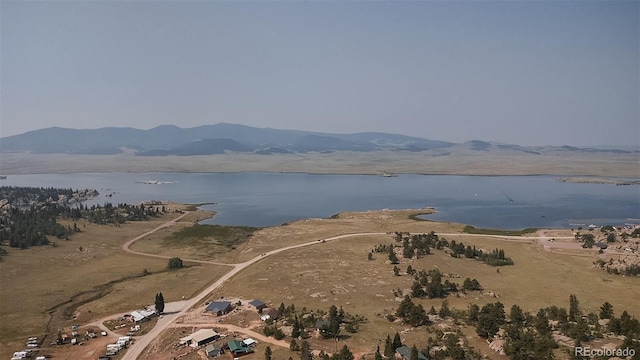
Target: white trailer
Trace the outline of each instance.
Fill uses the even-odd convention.
[[[129,343],[131,341],[131,337],[129,336],[123,336],[118,338],[118,341],[126,341],[124,342]]]

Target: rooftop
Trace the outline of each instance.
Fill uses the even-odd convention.
[[[256,308],[260,307],[264,307],[267,305],[262,301],[257,299],[250,302],[248,303],[252,306],[256,307]]]
[[[207,311],[211,311],[214,312],[227,310],[231,305],[231,302],[227,301],[217,301],[210,303],[206,308]]]
[[[207,339],[218,336],[219,334],[215,331],[212,329],[200,329],[191,335],[191,337],[192,341],[196,342],[200,342]]]
[[[397,347],[396,352],[399,354],[404,358],[407,359],[411,359],[411,354],[412,348],[411,348],[407,346],[402,346],[398,348]],[[422,352],[418,351],[418,359],[421,360],[428,360],[427,358]]]

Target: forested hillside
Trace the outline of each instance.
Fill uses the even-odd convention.
[[[93,190],[82,190],[22,187],[0,187],[0,244],[23,249],[32,246],[52,244],[51,237],[68,240],[70,235],[81,230],[74,221],[84,219],[97,224],[121,224],[127,221],[142,221],[156,216],[165,211],[164,207],[143,204],[137,205],[120,204],[116,205],[109,203],[88,207],[76,202],[88,199],[87,194],[98,194]],[[67,219],[74,220],[73,224],[64,226],[59,223],[58,219]]]

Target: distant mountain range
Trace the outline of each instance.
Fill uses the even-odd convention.
[[[230,152],[264,154],[262,155],[296,153],[347,151],[365,152],[383,150],[420,152],[436,149],[443,152],[457,150],[486,151],[505,150],[537,154],[549,151],[613,152],[627,153],[639,152],[635,150],[580,148],[566,146],[556,147],[527,147],[515,145],[490,143],[485,141],[473,140],[460,144],[395,134],[368,132],[348,134],[337,134],[252,127],[238,124],[219,123],[191,128],[182,128],[172,125],[166,125],[147,130],[128,128],[73,129],[56,127],[37,130],[18,135],[0,138],[0,152],[25,152],[45,154],[55,153],[104,155],[126,153],[141,156],[165,156],[170,155],[183,156],[221,154]]]

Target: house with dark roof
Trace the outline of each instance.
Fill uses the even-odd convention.
[[[250,302],[249,301],[249,305],[253,307],[257,310],[259,311],[267,307],[267,305],[262,301],[257,299]]]
[[[320,330],[329,326],[329,321],[327,320],[322,319],[318,319],[316,322],[315,327],[317,330]]]
[[[269,308],[267,309],[262,311],[261,320],[264,321],[268,320],[270,319],[275,320],[278,318],[279,312],[277,309],[273,308]]]
[[[401,346],[396,349],[395,355],[396,359],[403,360],[410,360],[411,358],[411,354],[412,348],[411,348],[407,346]],[[418,351],[418,359],[421,360],[428,360],[428,359],[422,352]]]
[[[206,311],[209,312],[213,313],[217,316],[223,315],[229,313],[232,309],[232,307],[231,302],[227,301],[216,301],[211,303],[206,307]]]

